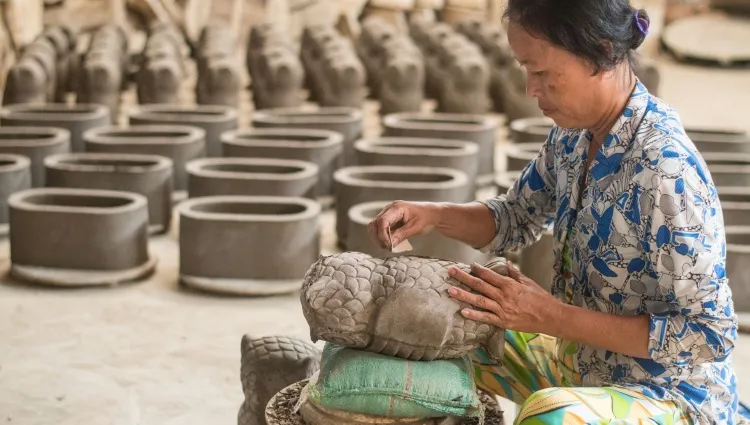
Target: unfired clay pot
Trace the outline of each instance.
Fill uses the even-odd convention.
[[[735,152],[750,153],[750,133],[740,130],[727,130],[689,127],[685,129],[687,134],[701,153],[708,152]]]
[[[188,106],[176,105],[150,104],[152,105],[141,105],[129,114],[130,125],[149,124],[180,125],[187,125],[202,128],[205,132],[206,155],[211,157],[222,156],[221,149],[221,134],[227,131],[237,129],[237,110],[231,107],[216,105],[192,105]]]
[[[50,155],[69,152],[70,148],[70,132],[64,128],[44,127],[0,127],[0,153],[14,154],[26,156],[31,160],[31,181],[32,187],[43,187],[45,183],[45,176],[44,159]]]
[[[725,229],[726,243],[726,273],[732,293],[735,311],[740,312],[750,312],[750,269],[746,266],[750,260],[750,227],[746,226],[727,226]]]
[[[72,105],[51,103],[40,105],[11,105],[0,111],[0,125],[5,126],[48,127],[66,128],[70,133],[71,145],[71,151],[76,152],[84,151],[83,133],[87,130],[108,125],[110,121],[110,115],[107,107],[95,104],[78,104]]]
[[[267,295],[293,292],[301,287],[303,277],[309,266],[318,258],[320,231],[318,221],[321,207],[313,200],[295,197],[229,196],[210,196],[185,200],[177,207],[180,215],[180,279],[184,284],[194,288],[210,292],[241,295]]]
[[[414,250],[396,254],[392,253],[388,250],[380,248],[368,233],[368,225],[382,209],[390,203],[389,201],[375,201],[355,205],[349,209],[348,215],[349,223],[346,246],[348,250],[362,252],[377,257],[387,257],[397,255],[408,255],[425,256],[449,260],[469,264],[473,262],[482,263],[488,260],[489,256],[459,241],[448,238],[435,231],[408,239]]]
[[[554,275],[554,256],[553,252],[554,238],[552,231],[548,229],[544,231],[539,241],[529,246],[522,249],[520,253],[520,263],[519,267],[521,272],[550,292]]]
[[[334,170],[338,168],[340,156],[343,149],[343,137],[340,133],[326,130],[304,129],[288,129],[280,128],[254,128],[227,132],[222,135],[223,152],[225,157],[274,158],[283,158],[300,160],[316,164],[319,170],[317,183],[315,191],[316,196],[332,196],[332,178]]]
[[[496,119],[481,115],[450,114],[438,113],[400,113],[387,115],[383,119],[384,137],[413,137],[464,140],[472,141],[478,145],[480,158],[478,184],[483,185],[491,184],[494,170],[495,156],[495,137],[494,133],[498,123]]]
[[[478,173],[479,157],[479,150],[476,143],[464,140],[436,139],[400,137],[386,137],[374,139],[363,139],[355,142],[355,149],[357,157],[357,164],[365,166],[376,165],[429,166],[451,168],[465,172],[472,182],[476,181]]]
[[[345,247],[349,225],[348,213],[351,207],[357,204],[372,201],[385,201],[402,200],[423,201],[466,202],[474,198],[473,187],[465,173],[454,169],[429,167],[381,166],[360,166],[342,168],[334,174],[337,204],[336,209],[336,230],[339,244]]]
[[[349,107],[339,107],[301,108],[282,108],[258,111],[253,115],[253,127],[281,127],[287,129],[293,128],[300,129],[319,129],[340,132],[343,138],[343,149],[341,163],[346,166],[351,165],[355,163],[353,143],[362,137],[363,127],[363,115],[361,110]]]
[[[717,190],[721,204],[722,212],[725,225],[730,226],[737,225],[750,226],[750,187],[717,187]]]
[[[143,278],[153,271],[156,261],[148,252],[148,220],[147,199],[140,194],[118,191],[60,188],[34,188],[13,194],[9,199],[10,211],[10,230],[11,274],[16,278],[30,282],[61,286],[111,285]]]
[[[156,155],[145,155],[118,153],[67,153],[47,157],[44,162],[46,170],[48,187],[54,187],[115,190],[142,194],[148,200],[149,229],[150,233],[163,233],[169,230],[172,213],[173,163],[169,158]]]
[[[750,164],[746,165],[734,165],[714,164],[709,166],[709,170],[714,184],[718,187],[750,187]]]
[[[31,188],[31,172],[30,168],[31,162],[27,157],[13,154],[0,154],[0,235],[4,235],[8,233],[9,212],[8,211],[8,198],[14,193]]]
[[[187,191],[187,176],[184,165],[191,160],[205,156],[205,131],[198,127],[171,125],[137,125],[126,128],[112,127],[104,127],[87,132],[84,136],[87,152],[110,153],[120,153],[154,155],[158,155],[170,158],[173,164],[173,173],[174,189],[177,193]],[[180,198],[183,194],[178,194],[176,198]]]
[[[554,121],[546,117],[534,117],[532,118],[523,118],[512,121],[509,125],[510,133],[510,140],[515,143],[536,143],[539,145],[543,144],[547,139],[551,130],[554,125]]]
[[[188,194],[190,198],[206,196],[231,195],[264,196],[287,196],[313,198],[318,174],[318,168],[316,164],[303,161],[284,159],[256,158],[204,158],[191,161],[187,164],[188,182]]]

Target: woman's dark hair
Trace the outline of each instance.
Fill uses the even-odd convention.
[[[645,38],[650,20],[645,10],[637,10],[631,7],[628,0],[510,0],[504,15],[518,24],[531,34],[544,39],[578,56],[586,59],[594,66],[596,74],[603,70],[610,70],[626,59],[633,65],[633,51],[641,45]]]

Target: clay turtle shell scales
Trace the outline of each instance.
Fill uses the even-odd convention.
[[[392,257],[383,259],[356,252],[346,252],[322,257],[310,267],[305,277],[301,294],[303,313],[310,327],[312,341],[321,339],[346,346],[412,360],[434,360],[460,357],[479,347],[485,347],[490,359],[498,363],[502,361],[504,330],[464,318],[460,312],[462,308],[471,306],[448,296],[447,291],[451,286],[471,290],[447,275],[449,267],[456,265],[468,272],[468,265],[445,260],[415,256]],[[490,266],[497,272],[507,274],[505,263],[495,261]]]

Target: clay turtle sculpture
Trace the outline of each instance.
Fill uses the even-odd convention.
[[[309,342],[289,336],[277,336],[253,337],[249,335],[243,335],[241,342],[241,382],[245,398],[238,414],[238,425],[266,425],[265,414],[266,406],[273,396],[283,389],[297,382],[311,377],[319,370],[321,354],[319,349]]]
[[[448,287],[455,286],[470,291],[470,289],[448,275],[449,267],[456,265],[468,272],[470,268],[465,264],[428,257],[410,256],[378,258],[359,252],[345,252],[319,258],[309,269],[305,277],[301,294],[303,313],[310,327],[310,336],[313,341],[324,340],[345,346],[412,360],[430,360],[460,357],[479,347],[485,347],[491,360],[501,363],[503,354],[504,330],[466,319],[461,315],[460,310],[469,305],[450,297],[447,293]],[[498,273],[507,275],[505,259],[496,259],[485,265]]]

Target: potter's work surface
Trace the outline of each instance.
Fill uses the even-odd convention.
[[[155,274],[143,282],[111,288],[57,289],[9,284],[5,274],[9,267],[8,241],[0,240],[0,394],[0,423],[30,425],[153,425],[176,425],[235,424],[243,396],[240,381],[240,342],[243,334],[262,335],[283,334],[309,339],[309,331],[301,310],[298,294],[256,298],[238,298],[210,295],[181,288],[178,283],[177,236],[174,223],[171,232],[151,239],[149,249],[160,259]],[[750,71],[694,67],[661,60],[658,65],[662,75],[661,91],[665,100],[673,105],[686,125],[750,128],[750,88]],[[734,359],[740,397],[750,402],[750,336],[741,334],[735,348]],[[323,215],[323,253],[331,253],[335,244],[332,211]],[[243,104],[240,119],[246,124],[251,116],[248,104]],[[133,100],[133,93],[125,92],[122,98]]]
[[[305,425],[300,414],[294,410],[297,405],[304,387],[307,383],[307,380],[303,380],[282,390],[270,400],[266,412],[266,416],[269,420],[267,425]],[[485,407],[483,424],[488,425],[499,425],[503,424],[503,412],[491,398],[480,391],[479,396],[480,400]],[[459,423],[462,425],[473,425],[481,423],[478,418],[466,418]]]
[[[733,17],[716,15],[717,16],[698,16],[679,19],[666,27],[662,39],[667,48],[680,57],[717,62],[721,64],[727,64],[750,61],[750,18]]]

